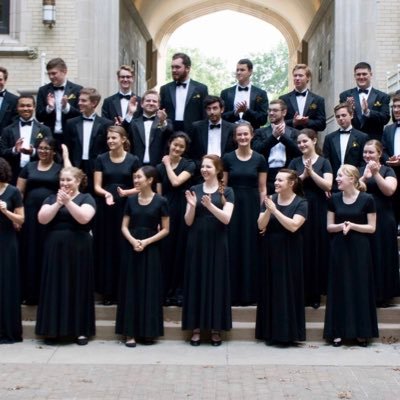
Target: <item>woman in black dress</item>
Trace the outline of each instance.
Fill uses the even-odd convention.
[[[231,188],[223,186],[223,169],[220,157],[213,155],[207,155],[202,158],[201,173],[205,183],[191,187],[185,194],[187,202],[185,221],[189,227],[189,232],[186,256],[185,271],[184,298],[182,314],[182,330],[193,330],[190,344],[197,347],[200,343],[200,336],[201,330],[211,330],[211,343],[214,347],[222,344],[220,330],[230,330],[232,325],[229,272],[229,259],[227,225],[230,221],[234,206],[234,194]]]
[[[373,270],[370,246],[370,236],[375,232],[376,220],[375,204],[372,195],[365,193],[365,185],[359,181],[360,177],[357,168],[351,165],[343,164],[338,171],[336,179],[340,192],[333,194],[328,204],[327,228],[329,232],[333,234],[331,240],[330,265],[328,279],[328,286],[324,333],[324,338],[332,340],[335,347],[341,346],[342,339],[357,339],[359,345],[365,347],[369,338],[378,337],[378,331],[373,279]]]
[[[153,339],[163,335],[162,282],[161,260],[159,244],[161,239],[168,235],[169,229],[169,221],[167,200],[161,196],[153,192],[152,187],[156,180],[157,173],[155,167],[145,165],[136,172],[134,182],[138,194],[128,198],[125,209],[122,224],[122,232],[126,240],[124,244],[125,248],[123,261],[121,265],[119,298],[117,312],[116,333],[126,336],[125,346],[130,347],[136,347],[136,338],[142,339],[145,345],[154,343]]]
[[[264,341],[268,344],[282,343],[287,344],[305,340],[305,318],[303,281],[303,240],[301,228],[307,217],[307,201],[302,197],[301,182],[295,171],[283,168],[277,175],[275,181],[275,194],[270,198],[266,197],[258,221],[259,230],[265,231],[265,266],[260,270],[259,287],[260,298],[258,302],[256,324],[256,338]]]
[[[22,303],[28,305],[36,305],[39,299],[44,241],[45,233],[45,227],[38,222],[37,215],[45,199],[50,195],[56,193],[59,186],[59,174],[63,166],[66,167],[71,165],[69,158],[67,146],[62,145],[62,151],[63,165],[56,161],[58,155],[56,151],[57,145],[57,141],[50,137],[45,137],[39,141],[36,147],[38,157],[38,161],[29,162],[21,171],[17,181],[17,187],[20,191],[23,197],[26,218],[21,230],[20,245],[24,250],[21,254],[22,298]]]
[[[183,153],[187,152],[190,140],[187,134],[183,132],[176,132],[169,138],[169,153],[163,157],[162,161],[157,167],[159,182],[157,185],[157,192],[162,195],[167,199],[169,205],[170,221],[170,231],[168,236],[162,243],[163,274],[165,306],[182,306],[183,296],[183,286],[184,264],[186,249],[187,227],[184,221],[184,216],[186,205],[185,192],[190,186],[190,179],[193,175],[195,170],[195,162],[183,157]]]
[[[372,194],[375,201],[377,217],[376,231],[372,236],[371,246],[373,261],[376,302],[378,307],[389,307],[390,299],[400,295],[399,261],[397,239],[397,226],[394,212],[392,204],[392,196],[395,192],[397,187],[397,181],[395,173],[391,167],[381,165],[379,161],[383,151],[382,144],[376,140],[370,140],[365,144],[363,154],[366,166],[360,169],[362,176],[360,180],[366,184],[368,193]]]
[[[326,192],[330,192],[332,187],[333,177],[332,169],[328,160],[320,156],[319,150],[317,146],[317,132],[310,129],[302,129],[297,138],[298,147],[303,155],[292,160],[289,165],[289,168],[295,170],[301,179],[305,197],[307,199],[308,207],[307,221],[305,222],[303,230],[304,240],[304,250],[303,252],[305,306],[311,306],[316,309],[320,307],[320,296],[326,294],[329,254],[329,237],[326,229],[327,203],[327,199]]]
[[[259,265],[259,234],[257,224],[260,206],[266,194],[267,164],[264,156],[252,150],[250,144],[254,135],[252,126],[247,123],[239,123],[234,130],[234,139],[237,144],[238,148],[232,152],[225,154],[222,159],[224,167],[224,182],[234,190],[235,196],[235,208],[228,228],[229,240],[230,270],[231,295],[232,305],[239,306],[247,306],[257,302],[257,276]]]
[[[95,285],[96,291],[103,295],[103,305],[110,305],[115,303],[118,298],[119,274],[119,269],[121,261],[121,246],[123,239],[121,228],[122,219],[127,196],[137,193],[137,190],[133,188],[133,182],[134,174],[139,167],[139,158],[129,152],[130,146],[125,129],[120,126],[110,126],[107,131],[107,143],[110,151],[98,156],[95,163],[94,182],[94,190],[96,195],[97,211],[93,233],[94,247]]]
[[[47,232],[43,257],[42,281],[37,315],[36,334],[47,338],[48,342],[53,342],[58,338],[75,338],[78,345],[87,345],[88,337],[95,334],[93,267],[92,238],[90,231],[91,227],[90,223],[95,214],[95,201],[89,193],[80,193],[79,188],[86,177],[80,169],[73,167],[68,167],[61,170],[60,175],[60,188],[56,195],[50,195],[44,202],[38,214],[38,219],[41,224],[47,225]]]
[[[22,205],[22,199],[19,190],[8,183],[12,177],[11,168],[5,159],[0,158],[0,241],[1,245],[0,268],[0,344],[5,344],[23,341],[22,340],[21,307],[20,306],[20,282],[17,239],[14,224],[18,225],[22,225],[24,221],[24,209]]]

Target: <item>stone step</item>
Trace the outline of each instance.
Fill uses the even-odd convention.
[[[255,322],[234,322],[233,327],[231,331],[222,333],[223,340],[250,341],[255,341]],[[380,337],[374,340],[385,343],[395,343],[400,341],[400,324],[390,323],[379,323],[379,329]],[[96,336],[92,339],[101,340],[122,340],[120,336],[115,334],[115,321],[96,320]],[[190,338],[190,332],[181,330],[181,326],[180,322],[165,321],[164,326],[164,336],[160,339],[165,340],[175,340],[188,341]],[[321,322],[307,322],[306,327],[306,339],[310,342],[320,342],[324,341],[323,336],[323,328],[324,324]],[[35,321],[23,321],[23,335],[24,339],[38,339],[34,332],[35,326]]]

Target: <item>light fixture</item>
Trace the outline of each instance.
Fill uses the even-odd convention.
[[[44,25],[46,25],[50,28],[51,28],[55,25],[56,21],[56,1],[54,0],[43,0],[43,16],[42,21]]]

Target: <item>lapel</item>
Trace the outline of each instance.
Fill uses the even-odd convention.
[[[17,141],[21,136],[20,131],[20,127],[19,118],[15,123],[13,127],[12,128],[13,136],[15,141]]]
[[[390,128],[390,132],[389,130],[390,136],[389,141],[390,149],[388,149],[389,154],[390,154],[394,155],[395,143],[395,134],[397,127],[396,123],[394,123]]]
[[[176,109],[176,84],[174,81],[170,83],[168,87],[168,91],[171,99],[172,105],[173,103],[173,108]]]
[[[253,84],[250,89],[249,103],[249,108],[254,109],[255,102],[257,93],[257,91],[254,87]]]
[[[78,133],[79,143],[80,143],[82,148],[83,148],[83,119],[82,115],[81,115],[79,120],[76,125],[77,133]]]
[[[371,91],[368,97],[368,104],[370,111],[373,108],[377,98],[377,93],[376,91],[372,86]]]
[[[289,99],[292,106],[295,112],[299,113],[298,105],[297,102],[296,98],[295,91],[292,91],[289,96]],[[304,109],[306,109],[305,107]]]
[[[185,103],[185,107],[187,106],[189,102],[193,95],[195,87],[192,80],[189,81],[189,86],[187,92],[186,100]]]
[[[112,101],[112,103],[116,111],[117,115],[122,115],[121,102],[118,94],[116,94]]]
[[[334,135],[332,139],[334,148],[340,164],[341,162],[341,157],[340,140],[340,131],[338,130],[336,135]],[[351,137],[350,139],[349,137],[349,143],[350,141]],[[347,150],[346,148],[346,152],[347,154]],[[350,136],[352,135],[351,133]]]
[[[362,121],[362,112],[361,105],[359,97],[358,89],[353,87],[351,95],[354,99],[355,105],[355,115],[359,122],[361,127]]]
[[[208,149],[208,132],[209,120],[207,119],[204,124],[202,124],[201,140],[202,144],[203,144],[204,154],[206,154]]]
[[[158,135],[158,128],[157,128],[159,123],[159,119],[160,118],[156,117],[152,124],[150,131],[149,145],[149,147],[151,143],[152,143],[156,136],[156,131]]]
[[[96,113],[95,118],[93,124],[90,138],[89,149],[93,148],[93,144],[96,137],[99,131],[101,124],[99,120],[99,118]]]
[[[2,104],[0,110],[0,122],[3,118],[6,110],[7,110],[9,102],[8,103],[8,99],[7,92],[6,92],[3,98]]]
[[[303,115],[306,116],[308,115],[308,112],[310,108],[310,106],[314,100],[314,95],[308,89],[308,94],[307,94],[305,103],[304,108]],[[296,102],[297,104],[297,99]]]
[[[228,137],[228,129],[225,124],[223,120],[221,120],[221,141],[220,145],[221,149],[221,156],[224,154],[227,141]]]
[[[134,120],[137,127],[138,133],[139,131],[139,136],[143,144],[145,145],[145,131],[143,117],[141,116]]]
[[[33,119],[32,128],[30,144],[33,145],[35,144],[37,135],[40,131],[40,125],[34,120]]]
[[[233,110],[234,108],[234,103],[236,91],[236,85],[228,89],[227,96],[227,104],[225,104],[225,109],[228,110]]]

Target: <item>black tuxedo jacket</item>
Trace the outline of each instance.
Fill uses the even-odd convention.
[[[250,103],[247,111],[243,113],[242,119],[250,122],[254,129],[257,129],[266,124],[268,117],[268,97],[266,91],[252,85],[251,84],[250,93]],[[236,122],[240,119],[239,115],[236,115],[234,111],[234,102],[236,91],[236,84],[235,86],[225,89],[221,92],[220,96],[224,101],[225,105],[224,112],[222,116],[223,119],[232,123]]]
[[[384,151],[384,159],[388,159],[387,158],[398,154],[395,154],[395,133],[397,128],[397,124],[396,123],[386,126],[384,129],[382,137],[382,143]]]
[[[340,94],[339,100],[341,103],[346,101],[347,97],[353,97],[355,101],[355,106],[354,115],[352,121],[352,127],[368,134],[369,139],[376,139],[381,141],[384,127],[389,122],[390,116],[390,109],[389,105],[390,101],[390,97],[386,94],[376,89],[372,88],[368,98],[368,104],[370,112],[369,117],[363,116],[357,87],[345,91]]]
[[[298,130],[288,126],[285,127],[285,131],[279,140],[272,134],[272,126],[267,126],[269,127],[262,128],[255,131],[254,137],[252,141],[252,148],[256,151],[264,156],[268,165],[268,160],[270,153],[271,148],[275,146],[276,144],[281,143],[285,146],[286,154],[286,167],[292,159],[301,155],[301,153],[297,145],[297,137],[299,133]]]
[[[117,93],[109,97],[105,98],[102,107],[102,117],[114,121],[116,117],[122,117],[121,103],[119,93]],[[133,117],[135,118],[141,115],[142,111],[141,104],[141,98],[137,96],[137,101],[138,107]],[[134,96],[136,94],[131,94]]]
[[[53,86],[51,82],[39,88],[37,97],[36,112],[36,118],[41,122],[50,128],[53,133],[54,133],[55,124],[56,120],[56,110],[54,109],[51,113],[47,113],[46,109],[47,105],[47,95],[50,93],[54,94]],[[76,117],[80,115],[78,107],[79,96],[82,86],[76,84],[69,81],[66,82],[64,93],[68,98],[68,102],[70,105],[70,111],[67,113],[62,113],[62,128],[64,133],[66,128],[66,124],[67,120]]]
[[[201,161],[203,156],[207,154],[208,147],[209,119],[194,122],[191,130],[189,134],[191,141],[189,155],[191,159],[195,162],[197,169],[201,168],[200,167]],[[233,131],[236,125],[223,120],[221,122],[221,157],[226,153],[233,151],[235,147],[233,140]]]
[[[208,94],[208,89],[206,85],[190,79],[188,89],[184,113],[184,131],[189,132],[194,121],[202,120],[205,116],[204,103],[205,98]],[[175,121],[176,95],[176,83],[173,81],[160,87],[160,109],[165,109],[169,119],[174,123]]]
[[[166,126],[159,126],[160,122],[159,118],[157,116],[152,124],[150,132],[149,149],[150,165],[155,166],[160,163],[162,158],[166,153],[167,142],[173,131],[172,123],[169,119]],[[140,116],[132,119],[130,123],[125,120],[124,119],[123,126],[127,131],[131,147],[131,153],[135,155],[139,158],[141,165],[143,162],[145,151],[145,130],[143,116]]]
[[[83,171],[88,174],[88,178],[91,179],[93,174],[95,161],[98,155],[108,151],[107,142],[107,130],[109,126],[113,125],[112,121],[96,115],[93,124],[89,146],[89,159],[88,165]],[[64,133],[65,143],[68,148],[71,162],[75,167],[82,168],[83,137],[83,117],[81,115],[67,121]]]
[[[12,169],[12,183],[15,184],[17,180],[20,170],[20,153],[13,153],[13,148],[17,140],[21,137],[19,119],[3,130],[2,136],[0,138],[0,156],[4,157],[9,162]],[[37,145],[37,141],[46,137],[51,137],[52,135],[50,129],[44,125],[34,120],[32,124],[32,131],[30,144],[35,147]],[[31,156],[31,161],[37,159],[37,154]]]
[[[353,128],[351,131],[346,150],[344,161],[345,164],[350,164],[355,166],[358,168],[364,164],[363,157],[363,149],[365,144],[368,139],[368,135]],[[327,135],[324,140],[323,151],[324,157],[330,161],[334,176],[336,176],[338,170],[342,164],[341,162],[340,141],[340,131],[338,130]]]
[[[6,90],[4,95],[2,104],[0,110],[0,136],[2,135],[2,131],[16,119],[18,114],[17,115],[16,107],[18,98],[19,97],[11,93]]]
[[[324,98],[315,94],[310,91],[308,91],[304,109],[303,115],[309,117],[308,123],[303,126],[296,126],[296,129],[300,130],[304,128],[308,128],[312,129],[316,131],[322,131],[326,128],[326,124],[325,103]],[[296,93],[293,89],[293,91],[279,97],[287,104],[287,113],[285,117],[285,121],[288,126],[294,127],[293,123],[293,119],[296,112],[299,113],[296,97]]]

